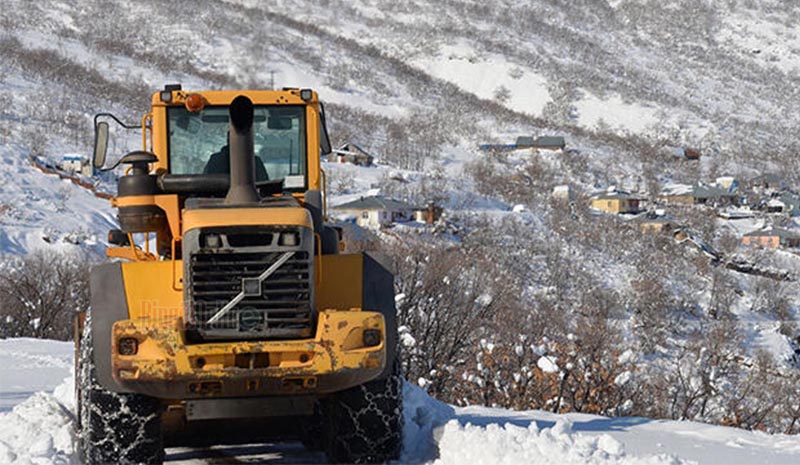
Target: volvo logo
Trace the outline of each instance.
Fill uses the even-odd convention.
[[[255,309],[248,307],[240,310],[238,319],[239,325],[239,331],[245,332],[246,331],[259,331],[263,330],[266,323],[266,316],[264,312],[255,310]]]

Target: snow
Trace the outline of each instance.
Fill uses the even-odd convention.
[[[786,73],[796,73],[800,66],[800,36],[794,24],[781,24],[775,17],[763,18],[753,12],[740,12],[723,17],[716,39],[723,47],[738,54],[759,58],[758,63],[765,67],[775,67]]]
[[[662,190],[663,195],[675,196],[691,194],[693,191],[693,186],[687,184],[673,183],[667,183]]]
[[[800,460],[800,436],[773,435],[690,422],[663,421],[632,417],[609,418],[578,413],[561,415],[540,411],[514,411],[476,406],[456,408],[433,399],[419,387],[405,382],[403,411],[405,420],[403,447],[400,463],[444,465],[453,464],[482,464],[645,465],[714,464],[737,465],[760,463],[775,465],[797,464]],[[70,372],[71,343],[25,339],[0,340],[0,356],[7,362],[0,372],[0,399],[15,404],[10,412],[0,413],[0,464],[76,465],[74,418],[74,380]],[[295,442],[280,446],[261,449],[256,446],[240,449],[250,460],[261,461],[279,458],[295,463],[319,460],[319,456],[300,449]],[[189,464],[218,463],[220,457],[209,458],[191,449],[177,448],[167,450],[172,462]],[[24,400],[13,395],[20,389],[52,391],[35,392]]]
[[[99,254],[103,248],[97,239],[105,237],[109,229],[116,227],[115,215],[108,200],[99,198],[89,191],[54,175],[46,175],[34,168],[24,155],[25,150],[15,145],[0,146],[0,178],[3,182],[3,187],[0,191],[0,206],[9,207],[0,217],[0,253],[23,254],[41,249],[69,252],[89,249]]]
[[[550,356],[541,356],[537,361],[537,365],[543,372],[548,373],[555,373],[559,372],[559,368],[554,357]]]
[[[445,425],[439,445],[441,455],[433,464],[438,465],[471,463],[482,464],[516,464],[541,465],[557,463],[562,464],[672,464],[685,463],[665,454],[657,456],[643,457],[627,457],[623,445],[606,433],[599,436],[577,435],[571,433],[565,422],[556,423],[553,427],[540,430],[536,422],[530,422],[527,428],[510,424],[491,424],[485,427],[476,426],[468,423],[464,426],[457,420],[452,420]]]
[[[0,414],[0,463],[17,464],[31,463],[36,464],[78,464],[77,457],[75,456],[74,415],[72,396],[73,378],[68,378],[51,394],[40,392],[36,393],[14,408],[10,413]]]
[[[597,127],[603,123],[614,129],[620,129],[633,133],[642,133],[659,122],[657,109],[643,104],[625,101],[618,95],[613,95],[603,98],[586,91],[584,97],[575,103],[580,124],[586,127]]]
[[[633,374],[629,371],[625,371],[616,376],[613,383],[619,386],[623,386],[628,383],[631,379]]]
[[[530,68],[525,68],[510,62],[503,56],[494,54],[480,54],[475,52],[467,41],[461,41],[456,44],[442,46],[438,56],[425,56],[414,59],[410,62],[435,77],[454,83],[463,89],[487,100],[496,100],[496,95],[504,89],[508,92],[506,101],[501,99],[501,103],[511,109],[519,112],[537,116],[541,115],[546,104],[551,100],[547,87],[547,80]]]
[[[28,338],[17,338],[19,339],[0,340],[0,358],[4,363],[0,364],[0,412],[7,412],[16,404],[38,391],[50,390],[71,373],[74,347],[72,343]]]
[[[780,143],[781,121],[791,126],[797,119],[791,92],[778,92],[792,86],[800,65],[800,35],[791,17],[739,9],[721,15],[709,41],[719,44],[687,62],[682,60],[687,46],[676,36],[677,53],[669,50],[669,40],[657,39],[644,48],[609,31],[595,31],[580,17],[573,18],[574,29],[562,29],[557,17],[568,10],[548,5],[541,14],[553,21],[546,35],[532,28],[518,41],[492,17],[511,6],[502,4],[482,21],[465,16],[470,26],[445,38],[424,36],[418,26],[450,31],[454,25],[442,20],[463,17],[446,4],[415,5],[420,11],[401,12],[395,7],[370,1],[324,9],[299,1],[291,9],[305,12],[303,20],[333,33],[328,38],[309,33],[307,38],[271,22],[292,41],[327,55],[319,63],[303,60],[306,50],[296,53],[267,44],[258,51],[242,48],[254,36],[222,33],[208,40],[205,30],[180,21],[154,23],[164,42],[143,35],[133,36],[148,50],[167,42],[176,56],[183,56],[196,70],[166,72],[144,59],[100,50],[93,45],[92,24],[82,25],[74,5],[51,3],[41,10],[46,20],[7,31],[26,48],[52,50],[60,56],[103,74],[111,83],[126,84],[142,82],[154,90],[169,82],[182,82],[185,88],[220,87],[204,72],[251,76],[252,82],[268,83],[274,70],[277,87],[288,85],[317,88],[325,101],[396,119],[440,103],[441,115],[464,112],[475,118],[476,140],[511,140],[518,135],[541,131],[540,127],[493,120],[479,106],[458,107],[469,94],[492,101],[501,87],[508,90],[507,108],[533,116],[549,117],[544,110],[559,79],[581,78],[589,69],[596,85],[578,79],[577,100],[562,103],[575,107],[578,126],[589,129],[604,124],[623,133],[651,134],[683,147],[731,143],[733,133],[751,134],[740,122],[763,119],[763,132]],[[6,73],[0,87],[9,97],[11,112],[0,116],[10,131],[0,149],[0,181],[0,252],[23,255],[37,249],[74,250],[82,247],[101,254],[100,238],[117,223],[109,203],[68,182],[39,173],[26,162],[30,148],[22,129],[48,121],[27,111],[45,91],[55,90],[93,107],[97,103],[38,74],[24,75],[8,59],[0,67]],[[0,340],[0,356],[11,362],[0,367],[0,412],[7,412],[24,399],[45,403],[36,392],[51,389],[70,373],[71,344],[17,339],[8,346]],[[498,223],[508,212],[533,224],[542,238],[559,236],[541,225],[541,208],[515,200],[477,195],[461,168],[475,157],[475,141],[467,137],[443,146],[439,165],[459,188],[442,187],[448,215],[465,217],[480,212]],[[541,162],[563,175],[554,181],[573,185],[578,193],[596,185],[625,184],[642,171],[638,158],[623,151],[612,157],[613,145],[569,131],[569,125],[546,128],[567,135],[571,147],[578,147],[589,164],[584,173],[553,162],[564,157],[542,157]],[[323,165],[329,177],[328,206],[383,192],[390,178],[402,179],[408,192],[418,188],[423,174],[382,164],[382,150],[376,150],[378,167],[369,168],[331,162]],[[432,93],[430,101],[409,96],[408,82],[363,56],[334,45],[346,37],[372,46],[431,77],[450,82],[466,93]],[[749,293],[734,308],[744,327],[749,352],[765,349],[780,361],[793,355],[788,339],[778,332],[778,322],[748,310]],[[553,63],[565,63],[573,45],[558,38],[563,35],[597,43],[609,57],[617,55],[629,74],[614,73],[610,83],[597,62],[568,69],[566,76]],[[440,438],[490,435],[487,424],[467,427],[460,410],[434,420]],[[624,266],[612,266],[615,272],[597,266],[589,250],[583,260],[587,271],[617,291],[624,292],[632,275]],[[45,149],[50,160],[81,152],[87,145],[56,136]],[[675,181],[664,191],[688,192],[694,179],[668,166],[660,181]],[[738,236],[766,225],[761,218],[717,222]],[[498,435],[536,441],[522,421],[525,432],[508,430],[509,412],[497,411]],[[520,54],[499,55],[475,32],[492,31],[492,37],[520,50]],[[541,357],[536,365],[544,372],[557,373],[560,369],[544,345],[531,347]],[[18,444],[30,453],[57,454],[59,441]],[[789,270],[798,269],[797,255],[775,250],[773,259]],[[737,160],[723,151],[712,172],[728,173]],[[727,446],[749,449],[745,439],[721,433]],[[437,443],[431,438],[434,455],[407,453],[409,461],[435,460]],[[39,10],[29,11],[26,1],[5,10],[23,10],[22,16],[36,18]],[[409,330],[399,336],[405,347],[418,347]],[[648,41],[648,28],[620,32]],[[697,175],[704,181],[711,173],[705,155]],[[254,0],[242,2],[262,12],[275,7]],[[629,350],[619,356],[620,363],[635,362],[638,354]],[[706,141],[698,140],[702,127],[719,130]],[[531,157],[527,152],[508,155],[510,165]],[[662,441],[655,432],[652,439],[670,450],[680,442]],[[633,0],[608,0],[609,6],[622,9]],[[628,453],[640,450],[626,438],[619,439]],[[613,380],[626,385],[633,375],[626,371]],[[431,46],[413,51],[418,35]],[[0,443],[0,464],[12,449]],[[332,62],[353,70],[347,78]],[[751,284],[743,279],[735,281],[746,293]],[[382,94],[369,81],[380,83],[391,95]],[[89,111],[66,98],[62,105]],[[385,142],[385,135],[377,130],[372,141]],[[616,458],[599,440],[596,448]],[[447,422],[455,417],[459,424],[447,430]],[[331,85],[334,74],[347,82]],[[488,293],[475,299],[482,304],[487,301]],[[107,105],[127,108],[127,101]],[[755,162],[741,169],[763,168]],[[363,60],[369,72],[354,65]],[[396,23],[382,28],[377,20]],[[759,455],[744,455],[760,463]],[[9,15],[8,24],[16,22],[17,16]],[[680,167],[681,159],[667,161]],[[644,451],[658,456],[659,449]],[[791,300],[796,315],[797,298]],[[742,144],[731,144],[733,153]],[[90,113],[80,113],[89,122]]]

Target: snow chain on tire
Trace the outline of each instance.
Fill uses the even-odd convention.
[[[392,374],[385,379],[375,380],[333,395],[322,403],[324,416],[325,450],[328,459],[333,463],[381,463],[397,459],[402,445],[402,378],[400,374],[399,363],[395,363]]]
[[[79,452],[83,463],[87,465],[112,464],[162,464],[164,457],[163,440],[161,426],[161,406],[158,400],[144,395],[112,392],[105,389],[98,383],[92,353],[93,349],[90,312],[87,313],[80,349],[78,385],[78,409],[80,430],[79,439]]]

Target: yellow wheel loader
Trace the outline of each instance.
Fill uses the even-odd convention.
[[[340,254],[341,233],[325,223],[325,178],[320,165],[321,155],[330,152],[323,105],[312,89],[240,91],[188,91],[171,84],[153,95],[151,108],[138,125],[125,124],[108,112],[95,116],[95,167],[102,170],[125,166],[112,204],[118,211],[119,229],[109,231],[108,263],[97,266],[91,272],[91,308],[76,318],[77,383],[80,453],[85,463],[162,463],[165,444],[252,442],[271,434],[299,434],[304,443],[322,449],[333,463],[376,463],[398,458],[401,444],[402,406],[392,274],[369,254]],[[142,150],[129,153],[105,169],[110,123],[142,130]]]

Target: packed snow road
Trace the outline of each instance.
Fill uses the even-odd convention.
[[[405,431],[402,463],[460,464],[588,465],[766,464],[775,465],[800,463],[800,437],[759,433],[689,422],[660,421],[641,418],[610,418],[579,414],[557,415],[539,411],[518,412],[480,407],[454,408],[431,398],[417,387],[406,384],[404,390]],[[70,343],[27,339],[0,340],[0,452],[0,464],[53,464],[74,465],[78,463],[74,448],[74,382],[71,374],[72,348]],[[275,443],[195,448],[171,448],[167,450],[167,463],[183,465],[245,463],[289,464],[325,463],[323,454],[308,451],[297,441]]]

